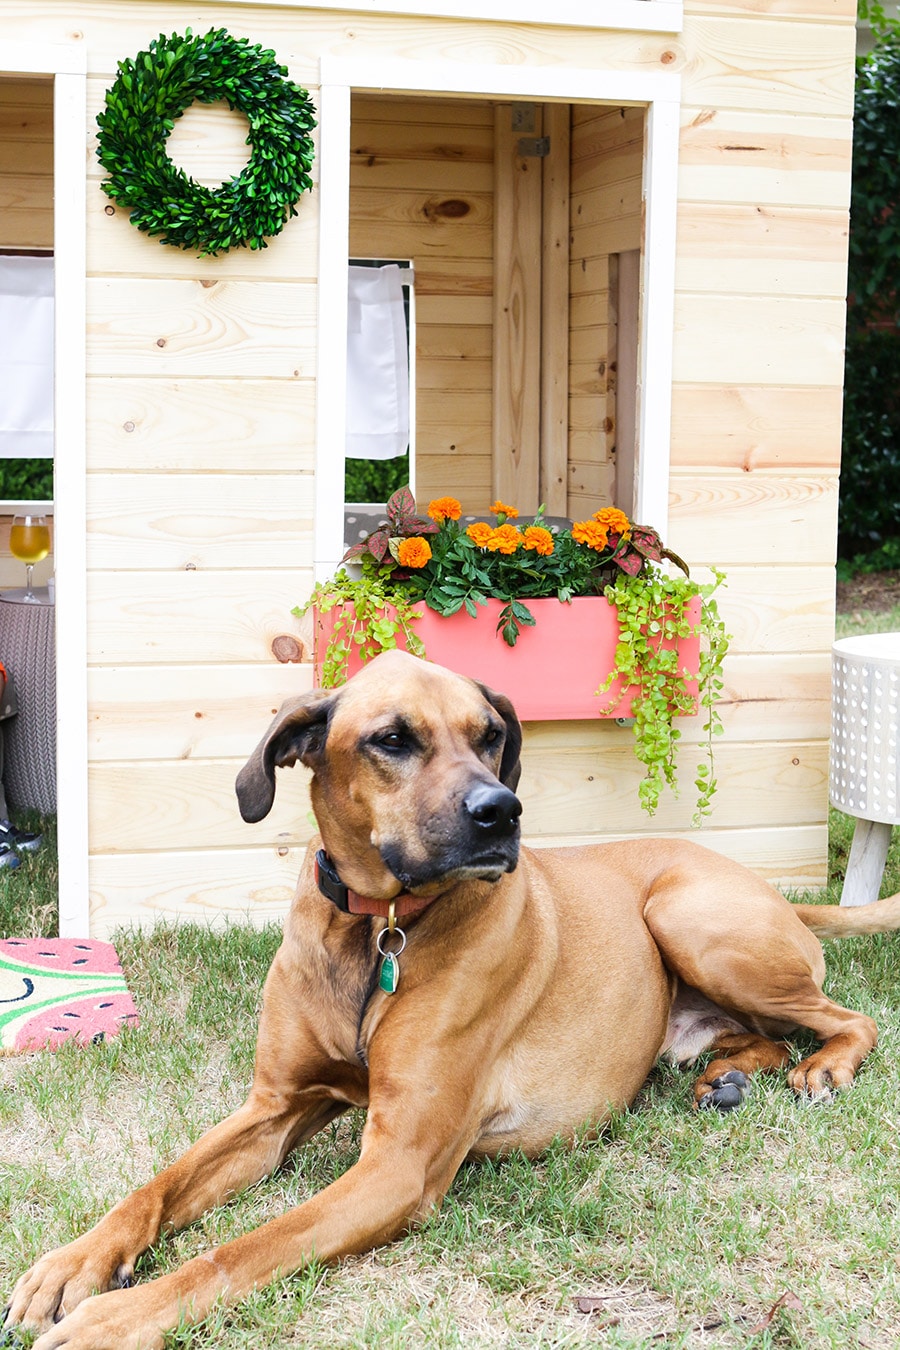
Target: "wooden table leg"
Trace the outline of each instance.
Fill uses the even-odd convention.
[[[852,844],[840,902],[841,906],[855,906],[877,901],[893,828],[890,824],[857,818]]]

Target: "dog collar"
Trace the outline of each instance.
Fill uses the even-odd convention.
[[[394,915],[398,918],[417,913],[427,908],[435,897],[423,898],[402,892],[391,901],[364,897],[351,890],[341,881],[333,862],[324,849],[319,849],[315,857],[315,872],[318,889],[343,913],[389,918],[391,903],[394,907]]]

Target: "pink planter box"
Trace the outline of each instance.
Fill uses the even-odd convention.
[[[526,601],[537,623],[521,630],[515,647],[509,647],[495,630],[503,601],[491,600],[472,618],[464,609],[448,619],[422,605],[423,617],[416,622],[416,630],[424,642],[427,658],[458,673],[470,676],[509,696],[520,719],[536,721],[630,716],[632,691],[618,679],[607,694],[597,697],[595,692],[614,669],[618,630],[616,609],[603,597],[582,597],[565,604],[551,598]],[[321,684],[322,657],[337,611],[316,616],[316,684]],[[699,667],[699,635],[678,642],[680,660],[696,677]],[[700,597],[695,597],[688,606],[687,617],[695,627],[700,617]],[[354,674],[363,664],[355,653],[350,658],[349,674]]]

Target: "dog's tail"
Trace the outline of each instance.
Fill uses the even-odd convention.
[[[794,911],[804,924],[819,937],[832,938],[877,934],[900,930],[900,892],[892,897],[861,906],[811,905],[793,905]]]

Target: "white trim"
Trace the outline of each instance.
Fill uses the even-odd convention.
[[[85,76],[68,72],[56,74],[54,82],[54,247],[55,265],[54,552],[56,587],[57,693],[57,784],[60,935],[69,937],[89,935],[87,668],[86,487],[86,179],[84,169],[87,114]]]
[[[509,66],[442,61],[417,61],[398,58],[375,62],[368,58],[343,58],[325,54],[320,60],[320,78],[322,86],[346,86],[358,92],[420,93],[426,95],[466,96],[625,105],[649,104],[660,100],[677,103],[680,99],[681,78],[677,73],[610,70],[577,67]],[[325,158],[321,153],[320,168]]]
[[[0,69],[5,73],[48,75],[54,82],[54,152],[55,368],[54,417],[55,422],[54,557],[58,603],[56,613],[57,673],[57,783],[60,934],[81,938],[89,934],[88,836],[87,780],[86,539],[85,366],[86,182],[84,171],[87,117],[85,48],[80,45],[8,43],[0,47]]]
[[[679,109],[682,82],[676,73],[607,71],[582,68],[515,67],[398,60],[377,63],[326,56],[320,61],[321,95],[319,314],[317,385],[316,533],[315,554],[317,579],[331,574],[343,550],[343,464],[346,339],[345,324],[349,232],[350,90],[584,103],[648,105],[643,179],[645,238],[640,329],[640,388],[638,392],[639,460],[635,494],[638,519],[653,526],[665,537],[668,509]]]
[[[54,75],[59,74],[87,75],[87,54],[84,45],[24,42],[4,42],[0,48],[0,70],[4,74]]]
[[[639,522],[653,526],[664,540],[668,535],[672,377],[673,355],[679,120],[678,102],[656,100],[648,108],[643,176],[644,232],[639,348],[638,429],[635,469],[635,516]]]
[[[318,279],[317,442],[315,489],[314,561],[316,581],[332,575],[343,553],[343,513],[345,466],[347,325],[349,238],[350,143],[350,88],[346,83],[331,83],[321,88],[318,101],[320,134],[319,163],[319,275]]]
[[[325,6],[318,0],[292,0],[293,7],[338,10],[353,13],[372,13],[513,23],[577,27],[586,31],[627,30],[680,33],[683,26],[683,5],[681,0],[555,0],[517,0],[514,6],[507,0],[347,0],[346,4]]]

